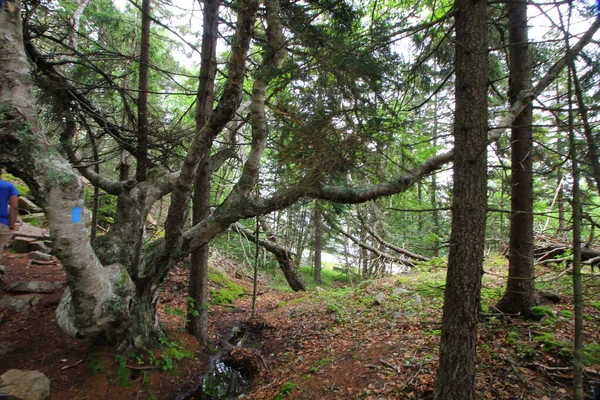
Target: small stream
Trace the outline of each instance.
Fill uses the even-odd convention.
[[[246,392],[250,388],[251,375],[246,371],[241,371],[227,364],[223,359],[230,349],[243,347],[248,340],[248,335],[244,326],[237,326],[232,329],[231,337],[227,341],[226,348],[218,354],[211,358],[209,370],[202,379],[201,385],[193,392],[182,398],[185,400],[226,400],[235,399]]]

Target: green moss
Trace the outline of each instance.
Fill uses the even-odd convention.
[[[507,337],[507,343],[510,345],[515,345],[518,341],[520,337],[519,333],[514,331],[510,331]]]
[[[310,370],[311,373],[315,373],[322,367],[332,363],[334,361],[330,359],[323,359],[314,362]]]
[[[215,272],[208,272],[208,280],[216,284],[223,284],[225,278],[223,274]]]
[[[211,299],[212,304],[231,304],[245,293],[245,289],[235,283],[222,273],[218,272],[209,272],[208,277],[211,282],[216,285],[221,286],[221,288],[214,289],[210,289]]]
[[[560,313],[561,316],[567,318],[571,319],[574,318],[574,313],[572,311],[566,310],[561,310]]]
[[[102,373],[105,373],[107,368],[107,360],[101,356],[103,354],[96,350],[94,350],[89,353],[88,358],[88,372],[91,377],[95,376]]]
[[[592,301],[594,302],[590,302],[589,305],[594,308],[600,310],[600,301]]]
[[[127,361],[125,357],[117,355],[115,359],[118,365],[116,371],[116,382],[119,387],[127,387],[131,386],[132,382],[129,369],[127,367]]]
[[[275,396],[275,400],[280,400],[288,397],[297,386],[296,384],[289,382],[285,382],[280,388],[279,393]]]
[[[533,337],[534,340],[538,341],[541,345],[542,350],[550,352],[556,356],[565,360],[571,360],[571,343],[561,342],[556,340],[554,335],[550,333],[543,333]]]
[[[548,316],[552,318],[556,318],[556,316],[555,312],[548,307],[544,306],[535,306],[531,308],[532,313],[538,318],[540,319],[544,317],[544,316]]]
[[[69,171],[58,168],[50,168],[45,172],[45,176],[46,184],[49,188],[54,187],[60,187],[65,189],[72,185],[74,180],[76,179],[74,175]]]
[[[4,173],[6,174],[2,174],[2,179],[9,182],[13,183],[17,189],[21,197],[27,197],[30,191],[28,186],[20,179],[8,173]]]
[[[592,342],[586,346],[583,351],[583,361],[586,366],[590,366],[591,365],[600,363],[600,345],[596,342]]]

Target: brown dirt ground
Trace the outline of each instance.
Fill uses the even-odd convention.
[[[216,345],[225,338],[233,326],[246,322],[257,336],[257,355],[261,366],[245,399],[426,399],[432,397],[438,350],[440,311],[433,308],[427,318],[407,315],[398,317],[384,310],[379,311],[367,304],[362,308],[341,313],[323,300],[318,291],[305,293],[280,293],[264,289],[258,299],[257,316],[249,322],[251,300],[248,295],[232,307],[212,306],[210,317],[210,334]],[[177,364],[176,370],[164,372],[154,369],[134,371],[135,377],[126,388],[118,383],[115,357],[107,350],[64,335],[54,322],[54,312],[62,291],[43,296],[41,301],[25,312],[17,313],[0,308],[0,342],[10,342],[13,350],[0,357],[0,374],[12,368],[42,371],[51,381],[51,400],[140,399],[177,399],[197,386],[212,354],[183,331],[183,319],[165,311],[165,307],[184,309],[186,270],[176,267],[168,276],[160,309],[161,321],[173,337],[183,342],[195,355],[195,360],[185,360]],[[508,318],[480,329],[480,349],[478,353],[477,399],[572,399],[570,385],[571,373],[561,361],[550,354],[536,357],[531,363],[516,362],[515,347],[507,344],[507,328],[523,332],[524,337],[535,333],[538,325]],[[7,278],[1,286],[20,280],[66,281],[60,264],[28,266],[26,255],[14,254],[8,250],[2,262],[7,268]],[[391,289],[396,281],[384,279],[367,288],[373,293]],[[585,336],[599,341],[597,330],[598,311],[585,310],[595,318]],[[556,324],[556,332],[572,332],[571,321],[562,318]],[[588,368],[587,384],[598,377],[596,365]],[[553,307],[555,311],[571,309],[569,303]],[[428,307],[428,300],[424,297],[423,305]]]

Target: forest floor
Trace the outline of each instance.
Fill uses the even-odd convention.
[[[51,400],[118,399],[182,399],[200,385],[202,375],[236,326],[244,326],[251,335],[250,352],[257,361],[255,374],[244,399],[431,399],[438,359],[444,267],[430,265],[406,274],[360,283],[313,289],[303,294],[271,290],[265,285],[260,287],[255,317],[250,321],[251,297],[248,293],[229,306],[210,306],[210,333],[214,345],[206,349],[184,332],[182,312],[186,302],[186,270],[176,267],[169,275],[160,308],[161,321],[170,334],[162,352],[120,356],[112,354],[104,347],[68,337],[58,330],[53,314],[62,293],[47,294],[29,310],[19,313],[0,307],[0,343],[10,351],[0,356],[0,375],[9,369],[40,370],[51,380]],[[573,314],[568,275],[539,285],[560,293],[563,301],[557,305],[547,305],[539,311],[548,315],[538,322],[495,316],[482,318],[479,332],[477,385],[477,399],[572,399],[570,352],[573,334]],[[598,276],[589,275],[584,279],[586,287],[586,393],[591,393],[590,384],[600,378],[600,350]],[[2,286],[20,280],[66,281],[60,265],[28,266],[27,256],[8,252],[2,261],[7,267],[7,277]],[[506,273],[505,259],[493,257],[486,263],[482,304],[485,309],[501,295]],[[229,262],[228,271],[236,281],[250,289],[244,274]],[[547,280],[561,272],[557,269],[539,271],[539,281]]]

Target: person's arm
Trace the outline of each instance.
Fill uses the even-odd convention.
[[[14,195],[9,197],[9,203],[10,207],[9,214],[9,227],[11,230],[16,228],[16,224],[18,212],[18,195]]]

